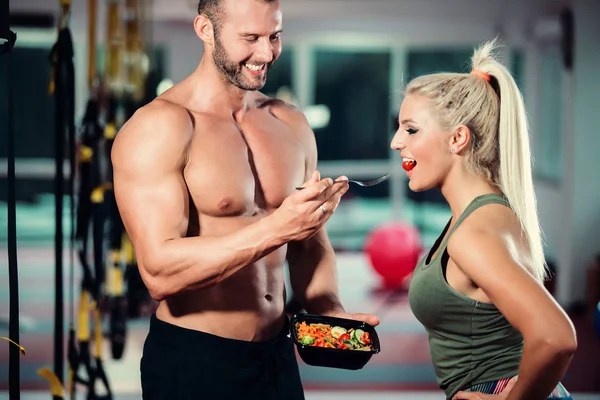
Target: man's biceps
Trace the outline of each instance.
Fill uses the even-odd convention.
[[[156,218],[147,218],[144,220],[139,220],[130,226],[130,237],[133,245],[146,255],[150,254],[158,250],[161,246],[169,240],[182,237],[177,232],[164,224],[164,223]]]

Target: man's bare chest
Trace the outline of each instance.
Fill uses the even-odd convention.
[[[291,128],[276,118],[251,118],[241,124],[221,123],[212,125],[210,130],[197,132],[190,146],[187,165],[184,172],[185,181],[194,204],[200,214],[215,216],[233,216],[252,215],[277,208],[290,193],[304,180],[306,159],[306,151],[298,142]]]

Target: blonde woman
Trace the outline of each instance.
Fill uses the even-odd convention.
[[[407,85],[399,116],[400,127],[390,146],[399,151],[413,191],[439,188],[450,206],[452,217],[434,245],[416,267],[410,286],[409,300],[412,311],[428,331],[431,354],[439,385],[449,399],[571,399],[570,395],[560,382],[576,348],[576,337],[571,320],[543,287],[546,270],[532,177],[527,121],[522,96],[509,71],[494,58],[495,40],[483,45],[473,53],[471,73],[439,73],[416,78]]]

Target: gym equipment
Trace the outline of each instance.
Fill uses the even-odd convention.
[[[103,131],[99,122],[98,102],[92,95],[88,101],[79,140],[78,185],[76,235],[79,260],[83,271],[80,290],[77,332],[71,322],[68,353],[69,367],[69,391],[74,398],[76,382],[85,385],[88,392],[88,399],[109,399],[113,396],[103,367],[102,356],[103,333],[100,307],[101,285],[104,279],[104,242],[105,212],[103,202],[103,181],[101,173],[101,142]],[[90,223],[92,230],[93,254],[93,269],[87,260]],[[90,352],[91,339],[90,313],[93,313],[94,325],[94,356]],[[108,393],[103,396],[98,395],[96,383],[99,379]],[[83,365],[88,379],[84,379],[79,373],[79,370]]]
[[[58,38],[50,54],[52,69],[49,92],[55,103],[55,272],[54,367],[39,369],[38,374],[48,381],[53,398],[76,397],[76,385],[85,385],[86,399],[112,399],[111,389],[103,367],[102,354],[104,340],[103,323],[103,311],[110,311],[107,322],[113,358],[118,359],[122,357],[125,341],[127,316],[133,314],[126,308],[150,298],[137,270],[133,249],[124,230],[114,199],[110,158],[112,143],[122,121],[130,117],[144,99],[145,83],[148,68],[145,55],[142,51],[142,34],[141,25],[149,5],[139,0],[108,0],[109,17],[107,66],[106,70],[108,99],[103,96],[103,85],[96,74],[96,24],[97,0],[88,0],[88,81],[89,97],[79,136],[75,128],[75,107],[74,50],[69,24],[72,0],[59,0],[60,14],[57,29]],[[63,267],[63,239],[65,234],[70,235],[70,301],[68,349],[68,382],[64,385],[64,320]],[[25,350],[12,340],[18,341],[18,301],[13,301],[18,289],[16,279],[16,233],[13,241],[9,231],[9,257],[11,285],[11,338],[5,338],[16,344],[14,351]],[[70,232],[63,232],[63,201],[66,194],[70,197]],[[14,200],[14,153],[9,152],[9,200]],[[12,32],[0,28],[0,33],[7,36],[8,42],[0,46],[0,52],[9,52],[17,37]],[[10,369],[11,389],[19,391],[19,366],[12,363]],[[74,284],[75,252],[82,269],[82,278],[78,287]],[[8,229],[16,230],[14,205],[9,205]],[[0,22],[7,16],[8,0],[0,0],[2,6]],[[104,385],[107,394],[98,394],[99,383]],[[62,169],[67,157],[69,161],[69,174]],[[112,229],[108,238],[105,233],[107,224]],[[9,136],[9,149],[13,146],[13,136]],[[100,124],[104,112],[106,125]],[[76,293],[79,299],[75,313]],[[111,245],[108,255],[106,243]],[[128,301],[132,292],[134,301]]]
[[[373,269],[382,279],[384,287],[391,289],[397,289],[403,286],[414,270],[421,254],[422,249],[422,245],[419,233],[417,229],[410,225],[397,222],[390,222],[382,225],[374,229],[367,237],[364,248]]]
[[[55,237],[54,249],[55,255],[55,286],[54,367],[53,374],[61,385],[63,384],[64,353],[63,310],[64,305],[63,282],[63,214],[64,182],[65,177],[63,169],[65,158],[65,144],[68,144],[68,154],[71,158],[74,152],[75,134],[75,123],[74,119],[75,101],[74,52],[69,23],[71,0],[60,0],[60,7],[61,12],[58,27],[58,38],[51,52],[52,73],[49,92],[54,96],[55,104]],[[74,214],[73,192],[70,192],[71,222]],[[70,236],[72,244],[74,232],[72,227]],[[73,272],[73,262],[71,258],[71,275]],[[71,177],[75,171],[70,170]]]
[[[598,340],[600,341],[600,302],[598,302],[594,312],[594,322],[595,332]]]
[[[14,345],[9,348],[9,399],[20,400],[20,355],[26,351],[18,343],[20,339],[19,323],[19,299],[18,268],[16,238],[16,200],[15,151],[15,139],[12,110],[13,84],[11,77],[11,53],[16,40],[16,34],[10,30],[9,11],[9,0],[0,0],[0,38],[7,41],[0,46],[0,55],[8,54],[7,82],[8,92],[8,113],[7,124],[8,138],[7,142],[8,154],[8,251],[9,277],[9,338],[4,338]]]
[[[63,370],[64,353],[63,336],[63,259],[62,201],[64,196],[64,147],[68,142],[70,215],[71,222],[70,241],[70,305],[68,349],[68,372],[67,393],[74,399],[77,383],[87,386],[87,399],[111,399],[112,395],[101,361],[103,339],[101,315],[97,306],[104,269],[103,260],[103,236],[102,215],[94,195],[98,180],[97,133],[98,107],[92,95],[89,101],[83,123],[81,145],[78,150],[76,144],[73,45],[68,23],[71,0],[60,0],[61,16],[58,27],[58,39],[51,52],[53,73],[50,85],[50,94],[54,95],[56,107],[56,136],[55,140],[56,154],[56,176],[55,180],[56,222],[55,260],[56,264],[55,283],[56,287],[55,316],[54,371],[45,367],[37,372],[50,383],[53,399],[64,399]],[[77,240],[78,254],[83,271],[80,292],[77,329],[75,323],[74,247]],[[90,218],[94,219],[94,274],[87,260],[87,242]],[[95,331],[95,350],[93,359],[90,350],[90,314],[94,311]],[[95,30],[96,0],[89,0],[90,29]],[[102,397],[96,393],[96,380],[102,381],[108,393]],[[91,61],[88,79],[90,92],[95,70]],[[87,379],[82,378],[79,371],[82,366],[86,369]],[[93,30],[90,34],[90,43],[96,42]],[[77,189],[75,183],[76,172],[79,179]],[[92,55],[95,51],[95,45],[89,50]]]
[[[64,187],[65,174],[63,169],[65,158],[65,145],[68,144],[68,155],[70,160],[69,185],[71,227],[70,238],[70,273],[72,279],[74,271],[73,249],[74,235],[74,199],[73,184],[74,164],[72,160],[75,149],[75,91],[74,54],[72,38],[69,26],[71,0],[60,0],[60,17],[58,25],[58,38],[50,54],[50,62],[52,66],[52,73],[50,79],[49,94],[54,97],[55,109],[55,192],[55,241],[54,245],[55,261],[54,345],[54,361],[53,370],[46,368],[39,369],[37,373],[49,382],[51,394],[55,400],[64,398],[63,370],[64,366],[64,340],[63,323],[64,319],[63,310],[64,305],[63,282],[63,200],[65,192]]]
[[[99,121],[100,117],[95,59],[96,45],[96,26],[97,0],[88,0],[88,86],[89,96],[79,135],[77,151],[71,158],[72,168],[77,171],[78,182],[76,189],[72,178],[71,183],[73,191],[77,193],[76,236],[78,258],[82,268],[78,309],[77,328],[75,328],[73,315],[71,318],[68,351],[69,372],[68,391],[71,398],[75,398],[77,384],[85,385],[87,392],[87,399],[112,399],[112,392],[103,365],[102,347],[104,339],[100,306],[105,270],[105,257],[104,234],[106,221],[103,197],[105,182],[102,171],[104,162],[102,147],[103,129]],[[88,263],[88,243],[90,228],[92,232],[93,264]],[[97,394],[99,380],[107,392],[103,395]],[[92,354],[92,328],[94,333],[93,340],[94,349]],[[72,310],[74,305],[73,293],[71,295]],[[89,316],[93,315],[93,329]],[[71,282],[71,291],[75,287]],[[84,369],[85,377],[81,374]]]
[[[105,158],[109,161],[113,142],[119,129],[121,121],[129,119],[138,107],[143,105],[148,67],[147,57],[143,50],[144,40],[142,25],[146,19],[145,15],[147,4],[138,0],[126,0],[122,11],[119,1],[112,0],[108,2],[107,37],[108,50],[105,69],[108,93],[107,100],[106,125],[104,135],[105,149]],[[109,335],[113,359],[120,359],[124,351],[127,328],[127,318],[139,315],[140,305],[151,300],[147,290],[140,278],[133,249],[120,217],[112,188],[112,163],[106,162],[106,189],[104,196],[108,214],[109,226],[109,254],[106,284],[106,305],[109,316]],[[124,28],[121,33],[121,21]]]

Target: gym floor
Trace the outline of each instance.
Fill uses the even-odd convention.
[[[381,340],[382,352],[372,358],[369,364],[361,371],[347,371],[306,366],[300,361],[301,374],[307,393],[307,400],[330,399],[382,399],[403,398],[419,400],[444,398],[436,385],[425,333],[410,311],[404,292],[390,293],[379,290],[379,280],[370,267],[367,258],[358,248],[368,227],[359,225],[378,224],[390,218],[389,212],[375,204],[345,204],[328,226],[334,244],[337,249],[341,298],[349,311],[376,313],[383,321],[377,329]],[[53,366],[53,344],[54,254],[52,240],[53,210],[48,199],[33,206],[18,206],[20,288],[21,342],[28,354],[21,359],[22,399],[42,399],[49,397],[49,385],[36,373],[40,368]],[[109,344],[104,343],[104,364],[115,399],[140,399],[139,366],[142,346],[147,330],[147,318],[129,321],[125,352],[121,360],[111,360]],[[600,399],[600,382],[597,378],[600,370],[600,343],[595,339],[589,318],[573,316],[579,335],[579,348],[572,365],[564,380],[565,386],[575,394],[575,399]],[[447,220],[447,211],[433,206],[427,212],[427,228],[423,236],[424,247],[429,248]],[[3,346],[0,352],[0,391],[8,389],[8,346]],[[65,333],[68,329],[69,311],[69,257],[68,242],[65,246]],[[5,314],[8,309],[8,275],[3,271],[0,276],[0,311]],[[6,272],[6,247],[2,246],[0,253],[0,269]],[[6,313],[0,328],[0,336],[8,336]],[[414,217],[408,204],[402,216],[411,222]],[[75,264],[75,282],[78,282],[79,266]],[[8,398],[7,392],[0,392],[0,398]],[[79,388],[79,395],[84,396],[84,388]],[[353,230],[348,229],[349,220],[353,225]],[[64,227],[68,232],[68,219]],[[0,225],[7,223],[0,219]],[[351,212],[353,219],[347,218]]]

